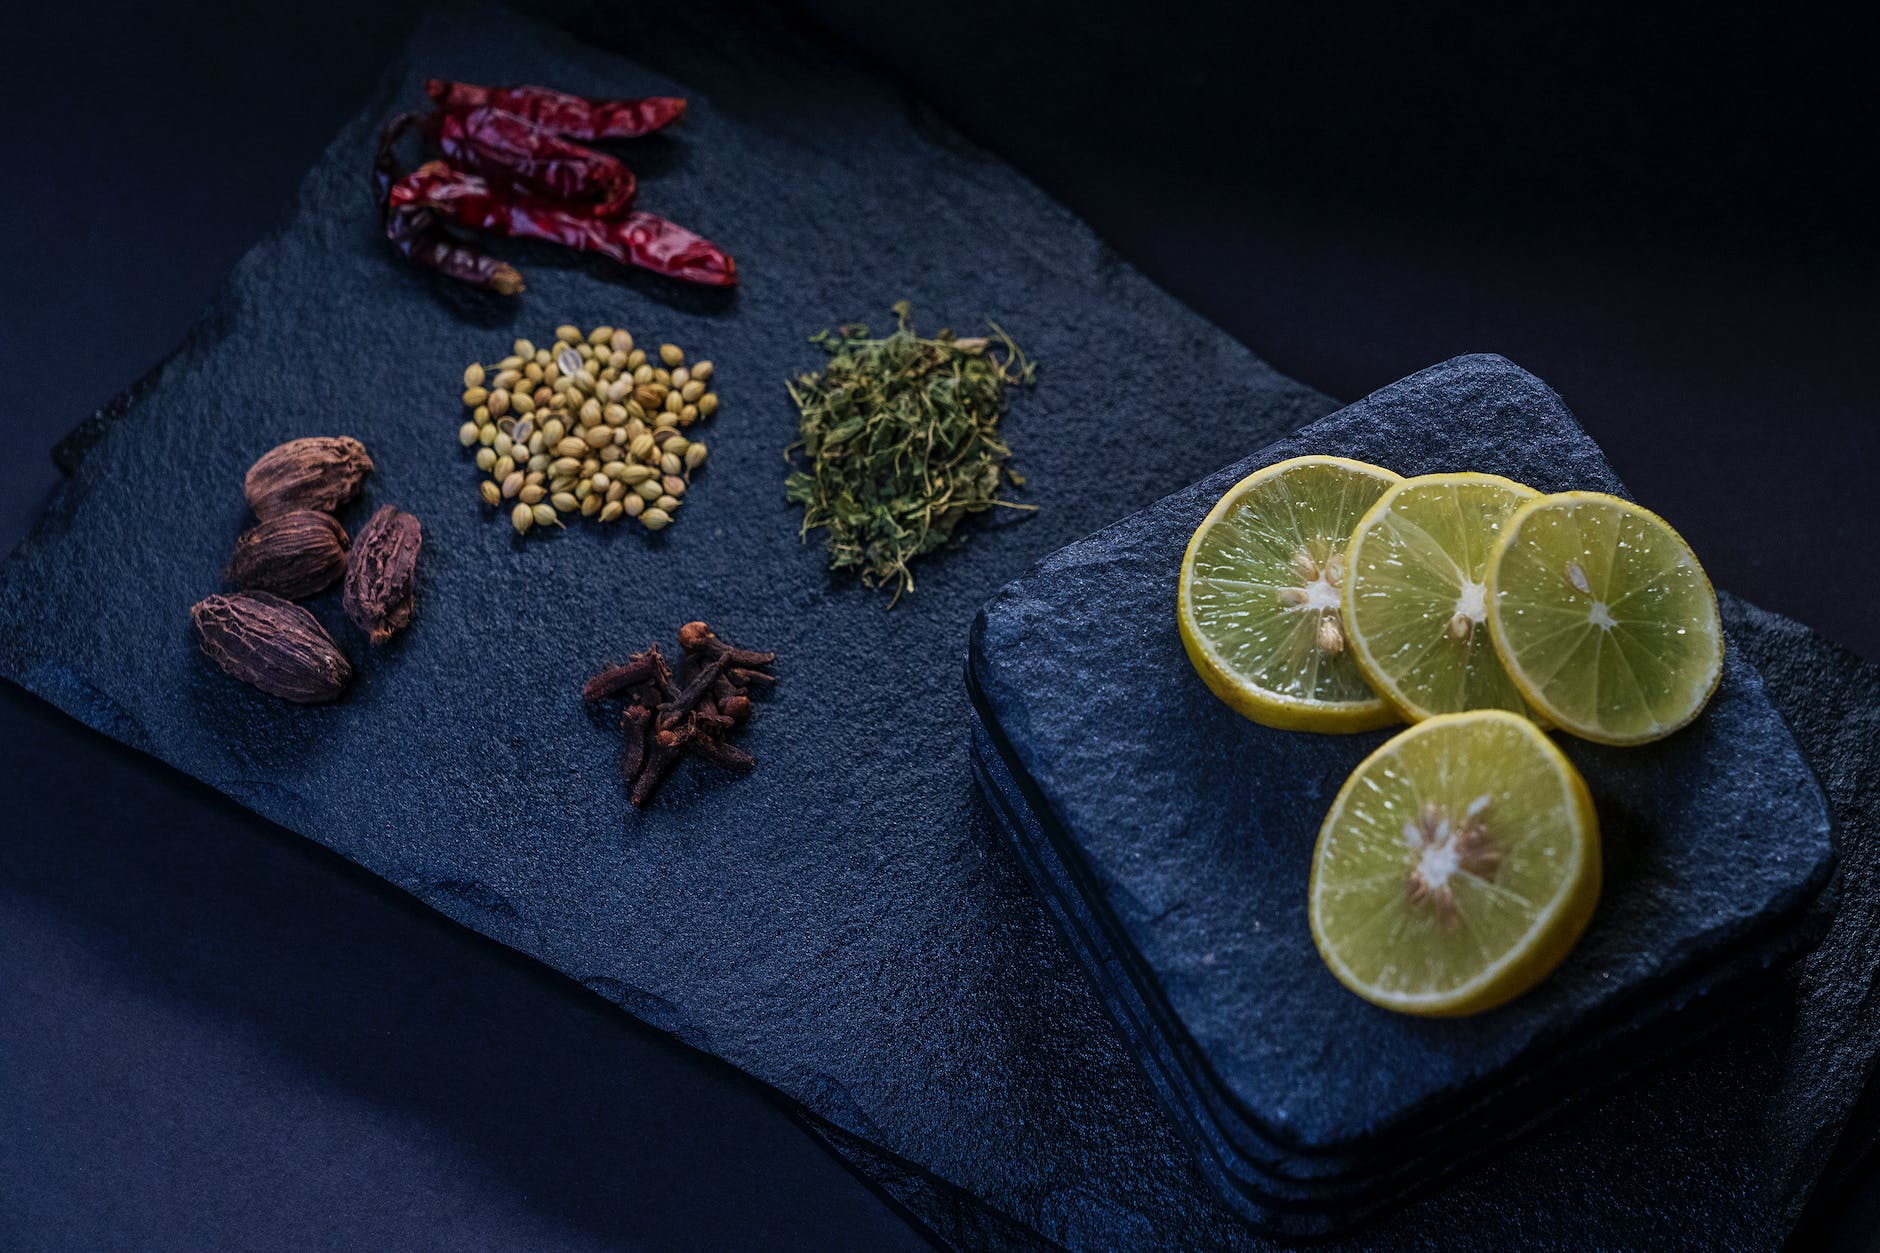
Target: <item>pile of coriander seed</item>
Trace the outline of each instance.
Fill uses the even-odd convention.
[[[708,450],[682,432],[717,411],[717,396],[708,389],[714,368],[709,360],[686,366],[683,350],[668,342],[651,358],[626,330],[601,325],[584,335],[575,325],[557,327],[554,343],[540,349],[527,339],[516,339],[511,353],[490,368],[475,362],[464,371],[462,400],[471,417],[459,429],[460,444],[475,449],[482,499],[491,509],[508,509],[511,523],[523,535],[536,526],[563,525],[562,515],[576,514],[606,523],[632,517],[654,532],[670,524]]]

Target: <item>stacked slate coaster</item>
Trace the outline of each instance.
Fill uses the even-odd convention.
[[[1307,876],[1319,825],[1340,783],[1391,731],[1342,736],[1276,731],[1245,720],[1211,695],[1188,664],[1175,627],[1176,580],[1189,536],[1221,494],[1249,472],[1311,452],[1357,457],[1409,475],[1470,469],[1504,475],[1543,490],[1624,491],[1594,443],[1546,385],[1497,356],[1457,358],[1393,385],[1054,555],[999,592],[978,618],[970,651],[975,769],[1001,826],[1210,1180],[1256,1226],[1293,1236],[1337,1231],[1501,1144],[1508,1137],[1754,1000],[1748,993],[1819,937],[1833,858],[1827,802],[1752,665],[1731,651],[1716,698],[1692,728],[1649,747],[1622,749],[1560,739],[1590,785],[1600,815],[1606,868],[1602,900],[1584,939],[1554,976],[1508,1006],[1465,1019],[1423,1020],[1373,1007],[1342,988],[1320,962],[1307,927]]]

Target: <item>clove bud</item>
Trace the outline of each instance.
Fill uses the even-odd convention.
[[[722,642],[704,622],[685,623],[678,634],[685,659],[684,683],[677,688],[657,644],[593,676],[583,688],[584,699],[590,703],[617,700],[626,703],[619,722],[627,737],[621,765],[633,806],[645,807],[673,767],[685,756],[696,755],[724,768],[743,773],[755,767],[755,759],[726,739],[753,713],[748,687],[774,679],[763,669],[775,661],[773,653],[737,648]]]
[[[258,459],[244,477],[244,495],[258,519],[265,520],[297,509],[332,511],[356,495],[373,464],[362,444],[349,437],[306,437],[281,444]]]
[[[348,617],[371,637],[373,644],[382,644],[411,622],[415,606],[416,563],[421,544],[421,526],[416,518],[389,505],[381,506],[356,538],[344,588],[343,607]]]
[[[305,705],[336,700],[353,674],[350,664],[310,612],[265,591],[211,596],[191,608],[192,617],[199,632],[202,650],[227,674],[272,695]]]
[[[227,580],[245,589],[269,592],[290,600],[304,599],[331,586],[346,571],[349,542],[345,529],[329,514],[313,510],[296,510],[267,519],[240,536],[225,573]]]

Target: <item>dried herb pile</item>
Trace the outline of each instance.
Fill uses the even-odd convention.
[[[960,338],[946,330],[924,339],[912,329],[908,301],[893,305],[898,328],[885,338],[871,338],[867,326],[849,325],[811,337],[831,357],[822,371],[801,376],[787,386],[800,412],[800,440],[789,448],[795,470],[785,483],[788,500],[804,505],[803,535],[824,528],[831,569],[855,571],[867,587],[893,586],[891,605],[915,585],[909,563],[949,541],[963,518],[996,507],[1034,509],[999,498],[1003,488],[1024,483],[1008,466],[1012,453],[998,432],[1008,385],[1032,383],[1035,369],[1004,331],[992,323],[993,337]]]
[[[704,622],[694,621],[680,628],[679,639],[685,660],[683,674],[676,680],[656,642],[621,664],[606,668],[586,682],[582,695],[589,705],[618,701],[624,704],[619,724],[627,737],[621,768],[634,806],[645,807],[674,766],[686,756],[697,756],[738,773],[748,772],[756,763],[750,755],[728,741],[731,734],[748,720],[753,710],[750,691],[775,682],[768,670],[776,654],[732,647],[719,639]]]

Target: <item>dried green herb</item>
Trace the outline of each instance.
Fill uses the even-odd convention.
[[[848,325],[811,337],[831,358],[821,372],[799,376],[788,388],[800,411],[800,440],[788,449],[795,469],[786,482],[787,499],[805,506],[802,534],[825,528],[831,569],[856,571],[868,587],[894,585],[892,604],[915,585],[908,563],[948,542],[962,518],[994,508],[1035,509],[998,498],[1004,486],[1024,483],[1007,465],[1012,455],[998,431],[1008,384],[1031,384],[1036,370],[1002,329],[990,323],[995,338],[957,338],[950,330],[922,339],[911,328],[909,303],[894,304],[898,328],[886,338],[871,338],[866,326]]]

